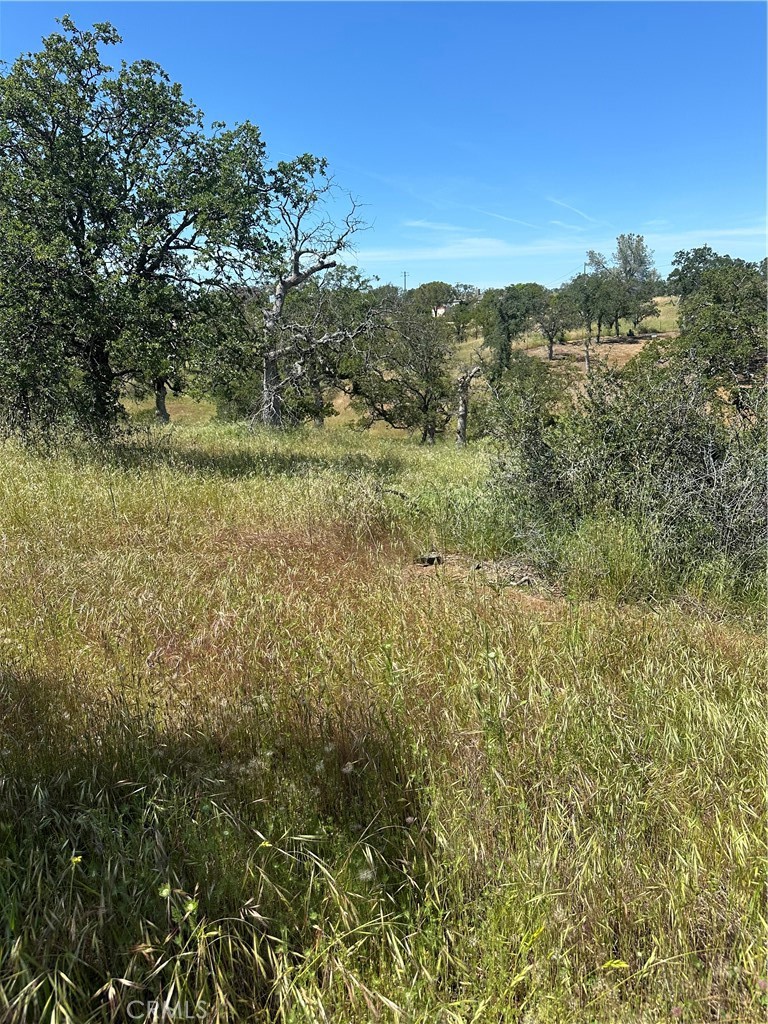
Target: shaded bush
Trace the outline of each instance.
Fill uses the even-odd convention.
[[[496,480],[517,509],[520,520],[541,524],[546,530],[571,531],[588,519],[628,525],[645,548],[645,557],[657,565],[677,572],[725,557],[736,573],[752,575],[761,563],[764,546],[765,475],[763,468],[763,442],[765,431],[765,396],[756,388],[741,396],[739,408],[715,394],[700,362],[688,354],[665,358],[656,355],[636,360],[622,373],[601,369],[591,374],[583,391],[564,404],[547,378],[543,363],[535,371],[524,363],[503,395],[502,415],[506,453]]]

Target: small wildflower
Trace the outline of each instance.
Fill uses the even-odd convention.
[[[272,847],[273,844],[269,841],[268,840],[264,840],[259,844],[259,849]]]
[[[74,866],[80,863],[83,859],[81,855],[73,855],[70,859],[71,865]]]
[[[674,1006],[671,1011],[672,1018],[678,1019],[682,1018],[683,1012],[682,1008],[678,1006]]]
[[[416,819],[414,816],[408,816],[405,818],[405,822],[407,825],[411,825],[415,823]]]
[[[170,884],[166,883],[158,889],[158,895],[162,898],[169,898],[171,894],[171,888]]]
[[[375,872],[369,868],[359,870],[358,874],[358,878],[362,881],[372,881],[375,876]]]
[[[760,978],[757,982],[757,986],[760,991],[764,993],[768,993],[768,979]]]

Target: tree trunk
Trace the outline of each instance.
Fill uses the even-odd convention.
[[[115,376],[111,368],[106,344],[100,339],[96,339],[91,342],[87,358],[87,386],[90,392],[86,426],[100,433],[108,433],[116,423],[118,410],[118,397],[115,387]]]
[[[268,427],[281,427],[283,423],[283,417],[282,402],[280,394],[280,382],[276,356],[270,351],[266,351],[263,360],[263,387],[261,416],[263,424]]]
[[[588,332],[585,342],[585,365],[586,373],[589,374],[591,369],[590,355],[591,337],[591,332]]]
[[[460,448],[466,444],[466,437],[469,397],[468,388],[460,390],[457,417],[457,422],[456,443]]]
[[[154,382],[155,404],[155,410],[156,418],[162,423],[167,425],[170,421],[170,416],[168,412],[166,403],[167,391],[166,382],[165,378],[157,378]]]
[[[25,389],[16,396],[12,402],[10,410],[10,421],[13,427],[24,433],[28,432],[32,423],[32,407],[29,394]]]
[[[318,429],[324,428],[324,407],[325,405],[321,388],[319,384],[313,384],[313,424]]]
[[[476,366],[461,375],[457,381],[458,397],[457,423],[456,444],[460,447],[466,444],[466,438],[470,391],[471,386],[473,379],[477,376],[481,368]]]
[[[553,348],[554,346],[554,336],[548,336],[548,360],[553,360],[554,356]]]
[[[289,288],[286,282],[281,278],[275,286],[272,309],[265,313],[264,324],[264,333],[263,380],[261,417],[264,427],[280,428],[283,424],[283,406],[280,391],[281,384],[279,371],[276,340],[277,328]]]

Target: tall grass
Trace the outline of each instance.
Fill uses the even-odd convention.
[[[338,432],[271,437],[213,425],[156,436],[146,433],[101,452],[86,447],[40,455],[7,443],[0,466],[3,567],[0,589],[0,1018],[15,1022],[164,1019],[150,1004],[217,1022],[512,1022],[761,1019],[765,1009],[763,644],[748,621],[628,602],[619,558],[608,585],[565,601],[491,585],[481,573],[415,569],[412,553],[431,544],[482,558],[497,552],[507,529],[484,483],[490,456],[481,450],[425,452],[410,444]]]

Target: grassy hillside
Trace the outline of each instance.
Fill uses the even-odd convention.
[[[546,580],[510,564],[503,513],[485,482],[494,453],[483,448],[422,450],[407,439],[361,435],[342,429],[277,436],[200,423],[134,437],[107,450],[31,452],[6,442],[0,464],[0,649],[0,1018],[10,1021],[122,1021],[155,998],[218,1022],[598,1022],[762,1020],[766,1009],[763,903],[765,717],[762,702],[763,641],[760,626],[725,606],[707,608],[693,591],[668,604],[622,602],[624,562],[583,535],[565,576]],[[434,546],[454,556],[440,568],[414,565],[413,556]]]
[[[678,329],[678,298],[663,295],[655,300],[659,308],[659,316],[642,322],[636,338],[628,338],[627,334],[632,324],[624,320],[620,321],[620,338],[604,333],[600,346],[593,345],[592,359],[602,360],[614,367],[622,367],[635,355],[642,350],[649,337],[659,334],[674,334]],[[554,360],[571,363],[578,369],[583,366],[583,349],[584,331],[574,330],[566,333],[564,344],[554,345]],[[483,350],[482,333],[470,330],[471,337],[460,346],[457,356],[458,363],[472,363]],[[533,332],[517,340],[514,346],[543,359],[547,359],[547,345],[538,332]]]

